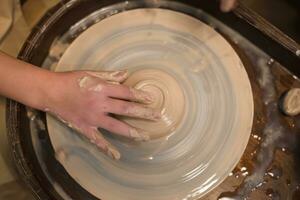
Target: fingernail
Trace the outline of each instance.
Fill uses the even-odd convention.
[[[149,104],[154,102],[154,99],[152,95],[148,92],[132,88],[131,91],[133,94],[135,98],[138,102]]]
[[[137,129],[133,128],[131,128],[129,132],[131,138],[132,138],[136,141],[146,141],[150,140],[149,134],[148,136],[146,133],[140,133],[143,131],[138,131]]]
[[[121,155],[119,151],[113,146],[109,144],[107,146],[107,155],[113,159],[118,160],[120,159]]]

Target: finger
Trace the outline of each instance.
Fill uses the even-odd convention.
[[[220,5],[220,7],[221,11],[225,12],[229,12],[235,8],[237,4],[237,0],[221,0]]]
[[[153,98],[150,93],[140,90],[128,87],[129,86],[122,85],[108,84],[106,85],[107,95],[110,97],[127,100],[143,103],[148,104],[153,102]]]
[[[125,70],[120,70],[118,71],[100,71],[102,72],[96,71],[87,71],[86,73],[94,77],[96,77],[106,81],[113,82],[118,82],[118,83],[122,82],[126,80],[128,76],[128,72]]]
[[[101,120],[101,125],[100,123],[101,128],[103,128],[113,133],[130,138],[134,139],[136,141],[148,141],[150,138],[148,134],[144,131],[139,129],[137,129],[121,121],[111,117],[108,116]]]
[[[88,139],[90,140],[90,142],[94,144],[101,150],[109,156],[114,159],[119,160],[121,156],[118,150],[106,140],[96,127],[86,127],[81,125],[79,126],[74,123],[70,123],[66,121],[58,115],[55,116],[69,127],[82,134]]]
[[[145,119],[153,120],[155,121],[160,119],[162,117],[161,116],[160,112],[155,110],[155,109],[145,107],[140,104],[130,102],[121,100],[114,99],[110,99],[108,102],[109,107],[108,112],[111,113],[119,115],[127,116]]]
[[[102,134],[98,131],[96,127],[90,127],[92,128],[87,128],[83,130],[82,131],[83,135],[85,135],[90,141],[90,142],[94,144],[101,150],[109,156],[114,159],[119,160],[121,156],[120,152],[111,144],[104,138]]]

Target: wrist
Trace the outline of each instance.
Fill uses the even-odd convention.
[[[37,85],[35,90],[35,93],[33,93],[32,100],[29,106],[30,106],[39,110],[46,111],[50,109],[54,100],[55,95],[54,94],[54,90],[56,89],[53,89],[57,83],[56,84],[57,80],[58,73],[46,70],[42,70],[42,72],[37,76],[39,76],[36,83]]]
[[[57,113],[62,109],[64,109],[64,106],[66,102],[70,101],[74,101],[74,99],[72,99],[72,94],[70,98],[70,95],[71,91],[70,86],[75,87],[77,86],[77,82],[84,72],[50,72],[50,70],[48,76],[43,86],[42,93],[44,97],[42,97],[39,104],[41,108],[39,109],[45,111],[49,111],[53,113]]]

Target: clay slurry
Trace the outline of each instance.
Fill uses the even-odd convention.
[[[149,134],[151,139],[170,135],[174,131],[181,121],[184,113],[185,105],[185,98],[182,89],[178,83],[176,79],[166,72],[162,70],[154,69],[144,69],[133,72],[125,82],[124,84],[132,87],[146,91],[152,94],[155,101],[148,106],[160,111],[162,115],[161,119],[158,121],[153,121],[141,119],[125,117],[122,117],[123,120],[133,126],[145,130]]]

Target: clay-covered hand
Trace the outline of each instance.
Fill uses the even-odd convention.
[[[220,0],[220,7],[221,11],[225,12],[229,12],[233,10],[237,5],[237,2],[239,1],[235,0]]]
[[[148,140],[149,136],[142,131],[135,128],[111,116],[112,114],[117,115],[122,115],[151,120],[158,120],[161,113],[150,108],[144,106],[152,101],[151,95],[143,91],[131,88],[121,84],[127,77],[127,71],[102,72],[88,71],[74,71],[72,72],[56,73],[55,83],[51,89],[51,96],[55,98],[50,98],[47,108],[44,109],[56,116],[72,128],[81,133],[99,148],[112,157],[116,159],[120,159],[120,154],[103,136],[98,130],[98,126],[109,131],[132,139],[141,141]]]

